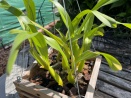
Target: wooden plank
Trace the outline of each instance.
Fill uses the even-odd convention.
[[[92,98],[115,98],[111,96],[102,92],[98,90],[97,89],[94,93],[94,97]]]
[[[90,81],[88,86],[87,91],[85,95],[85,98],[93,98],[93,96],[95,88],[98,75],[100,66],[101,64],[101,56],[97,58],[96,59],[92,73]]]
[[[122,70],[130,73],[131,73],[131,70],[123,68],[125,69]],[[131,65],[130,64],[130,66],[131,66]]]
[[[39,96],[35,96],[31,94],[26,92],[27,91],[23,91],[17,88],[15,89],[18,91],[20,98],[25,98],[23,97],[32,98],[39,98]]]
[[[130,72],[122,71],[118,71],[116,72],[110,69],[107,65],[103,64],[101,64],[100,70],[108,73],[118,77],[121,78],[125,79],[126,80],[131,81],[131,73]]]
[[[110,83],[110,84],[123,89],[124,90],[130,91],[131,93],[131,82],[123,79],[116,76],[114,76],[105,72],[101,71],[100,70],[98,77],[99,80],[106,81],[104,82]]]
[[[23,94],[24,90],[26,92],[28,92],[28,94],[30,97],[29,98],[38,98],[36,97],[40,98],[43,98],[43,96],[46,98],[53,98],[51,97],[50,97],[45,94],[38,91],[34,90],[32,86],[28,87],[25,87],[27,86],[20,84],[16,84],[14,81],[15,87],[16,85],[16,90],[17,90],[21,98],[24,98],[25,94]],[[30,96],[31,94],[32,96],[32,97]],[[28,86],[28,83],[27,84]],[[35,97],[33,97],[33,96],[34,96]]]
[[[105,93],[115,97],[118,98],[131,98],[131,92],[129,92],[119,88],[107,83],[100,80],[98,80],[97,83],[97,88],[101,91]]]
[[[41,86],[39,85],[37,85],[33,83],[31,83],[27,80],[23,79],[20,83],[16,82],[14,82],[15,85],[17,89],[21,89],[20,90],[28,92],[30,94],[34,95],[35,96],[39,96],[39,98],[71,98],[63,94],[57,92],[49,89]]]

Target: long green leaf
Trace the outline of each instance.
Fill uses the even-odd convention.
[[[19,22],[24,30],[25,30],[25,29],[29,31],[30,27],[27,25],[31,23],[29,18],[26,16],[25,16],[23,12],[17,8],[14,7],[10,5],[4,0],[5,1],[1,1],[0,3],[0,5],[1,3],[0,8],[2,8],[13,14],[13,15],[17,17]],[[35,28],[34,26],[33,28]],[[32,32],[33,32],[33,31],[32,30]]]
[[[92,40],[95,36],[95,35],[97,32],[99,28],[100,27],[95,27],[97,28],[92,29],[90,32],[85,34],[85,38],[83,40],[82,49],[83,47],[84,51],[86,50],[90,50],[90,45],[91,47]]]
[[[91,13],[90,13],[86,16],[89,17],[84,27],[84,33],[85,33],[89,32],[92,28],[94,20],[94,15]],[[84,37],[85,37],[85,36],[84,35]]]
[[[14,15],[18,17],[19,16],[23,14],[23,12],[17,8],[14,7],[9,5],[5,0],[3,1],[4,0],[0,1],[0,5],[1,3],[0,8],[2,8],[10,12]]]
[[[98,14],[106,19],[110,22],[112,27],[116,28],[117,26],[117,21],[114,19],[104,14],[97,11],[92,11],[96,13],[94,14],[97,14],[98,16]],[[99,19],[99,18],[98,17],[98,19]]]
[[[97,57],[98,55],[98,54],[89,50],[88,50],[84,52],[77,58],[76,59],[76,63],[77,63],[83,60],[86,60]]]
[[[13,34],[26,33],[27,33],[27,31],[15,29],[10,30],[10,33]]]
[[[108,63],[111,69],[115,71],[122,70],[122,66],[118,60],[112,56],[108,54],[100,52],[98,53],[102,55],[103,55]]]
[[[32,20],[33,21],[35,21],[36,17],[36,12],[34,11],[36,11],[34,2],[32,1],[34,0],[22,0],[24,1],[24,5],[25,5],[28,18]]]
[[[77,41],[84,36],[82,35],[84,34],[77,34],[79,35],[74,35],[76,36],[71,39],[73,41],[71,42]]]
[[[50,73],[52,76],[56,81],[59,85],[63,86],[63,83],[61,78],[50,65],[45,62],[45,60],[42,60],[41,56],[40,56],[32,47],[30,51],[32,55],[43,68],[44,66],[44,69],[47,69]]]
[[[89,18],[87,14],[85,20],[84,18],[82,24],[81,25],[76,32],[76,34],[80,34],[82,31],[87,21],[88,21],[90,17]]]
[[[54,39],[64,48],[66,49],[64,50],[68,52],[65,52],[69,54],[70,52],[69,53],[70,50],[66,43],[62,41],[64,40],[61,39],[57,36],[51,33],[51,32],[44,28],[40,25],[32,21],[32,22],[36,27],[40,28],[45,31],[46,34],[50,36],[50,37]]]
[[[85,60],[81,60],[79,64],[78,62],[78,72],[81,72],[84,66]]]
[[[57,8],[59,13],[60,13],[62,19],[67,28],[68,29],[71,36],[74,36],[74,29],[70,18],[68,14],[64,8],[59,4],[61,3],[58,3],[58,2],[54,0],[50,0]]]
[[[104,25],[102,24],[98,27],[96,27],[94,28],[84,35],[83,42],[81,50],[81,51],[85,50],[83,51],[90,50],[91,45],[92,41],[92,39],[96,36],[103,36],[103,34],[102,30],[101,30]]]
[[[113,3],[119,0],[99,0],[95,6],[94,6],[92,10],[97,10],[103,6]]]
[[[60,52],[63,58],[64,62],[63,68],[66,69],[70,69],[69,65],[68,64],[68,60],[65,54],[62,50],[58,43],[56,43],[58,42],[53,39],[49,37],[45,36],[44,36],[46,40],[47,43],[53,48]]]
[[[104,4],[103,5],[103,6],[108,5],[112,3],[114,3],[120,0],[107,0],[109,1]]]
[[[111,23],[104,17],[97,11],[92,11],[93,14],[103,23],[107,26],[110,27],[112,27]]]
[[[49,64],[50,64],[48,56],[48,49],[46,41],[42,33],[37,34],[35,37],[32,37],[33,43],[34,41],[35,48],[36,48],[38,52],[41,56],[43,59],[43,61],[44,59],[46,63]]]
[[[27,33],[21,33],[19,34],[18,34],[14,41],[12,46],[13,46],[11,49],[9,57],[7,64],[7,69],[6,67],[7,73],[7,74],[11,74],[10,73],[13,67],[13,65],[16,59],[19,49],[20,44],[25,40],[29,38],[33,38],[32,37],[37,35],[38,33],[31,34]]]
[[[87,10],[89,9],[85,10],[81,12],[73,19],[72,23],[74,27],[75,31],[76,30],[80,22],[83,18],[83,16],[84,16],[89,13],[91,12],[91,10]]]
[[[66,43],[66,41],[67,41],[65,36],[62,32],[57,29],[56,30],[59,34],[63,42]]]
[[[57,80],[58,85],[59,85],[63,86],[63,82],[60,76],[56,73],[54,69],[50,66],[49,69],[48,69],[51,75],[55,80],[56,82]]]
[[[73,83],[75,83],[75,79],[73,75],[73,73],[74,72],[70,71],[69,70],[67,78],[69,83],[75,84]]]
[[[117,23],[122,25],[130,29],[131,29],[131,23],[123,23],[117,22]]]
[[[35,59],[42,67],[43,68],[47,70],[49,69],[49,65],[44,61],[46,60],[43,60],[36,50],[37,49],[35,49],[31,47],[30,50],[30,52]]]

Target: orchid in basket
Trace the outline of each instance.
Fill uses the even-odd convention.
[[[84,64],[86,60],[94,58],[100,55],[102,55],[107,61],[111,69],[116,70],[114,71],[120,70],[123,68],[122,67],[118,60],[112,56],[108,54],[96,51],[91,51],[90,49],[92,41],[95,36],[103,36],[103,29],[106,25],[107,26],[111,28],[116,28],[118,24],[124,25],[125,26],[129,28],[131,28],[131,24],[127,23],[123,23],[119,22],[112,18],[98,11],[97,10],[103,6],[110,4],[118,0],[98,0],[97,4],[92,8],[94,9],[87,9],[81,12],[72,20],[71,21],[70,17],[64,8],[55,0],[50,0],[57,8],[65,25],[67,29],[66,35],[62,35],[64,34],[58,30],[59,36],[57,36],[52,33],[34,21],[36,20],[35,7],[33,0],[30,0],[30,3],[28,3],[28,0],[23,0],[26,8],[27,15],[26,15],[20,10],[8,4],[5,0],[1,0],[0,3],[0,8],[2,8],[10,12],[15,16],[16,16],[22,28],[21,30],[15,29],[9,31],[13,34],[17,34],[17,35],[13,43],[12,48],[10,52],[9,58],[7,66],[7,73],[10,74],[14,63],[17,57],[20,46],[22,42],[28,39],[30,46],[30,52],[32,55],[36,60],[40,66],[49,71],[49,72],[54,79],[59,85],[63,86],[63,81],[59,74],[58,74],[52,66],[50,66],[50,61],[48,55],[48,46],[49,46],[58,51],[58,54],[62,60],[62,70],[67,72],[67,81],[73,84],[76,82],[75,79],[75,72],[79,73],[80,72],[82,71]],[[102,22],[100,25],[96,25],[94,22],[95,17],[101,21]],[[37,28],[43,29],[46,34],[45,36],[41,33],[37,31]],[[82,39],[82,44],[81,46],[77,43],[79,39]]]

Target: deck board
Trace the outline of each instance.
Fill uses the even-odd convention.
[[[98,98],[131,98],[131,71],[129,70],[124,69],[121,71],[116,72],[111,70],[107,65],[106,63],[102,63],[100,69],[97,82],[96,88],[97,90],[95,91],[94,98],[97,98],[98,95]]]

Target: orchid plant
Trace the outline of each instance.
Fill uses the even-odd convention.
[[[57,36],[52,33],[34,21],[36,20],[35,7],[33,0],[30,0],[29,4],[27,0],[23,0],[26,8],[27,15],[26,15],[20,10],[8,4],[5,0],[1,0],[0,3],[0,8],[2,8],[10,12],[15,16],[16,16],[22,28],[21,30],[15,29],[14,29],[9,32],[17,34],[17,35],[13,43],[10,53],[7,65],[7,73],[10,74],[13,67],[13,65],[17,57],[20,46],[22,42],[28,39],[30,46],[30,52],[39,64],[41,66],[45,69],[49,71],[51,75],[54,79],[59,85],[63,86],[63,81],[59,74],[50,66],[50,61],[48,55],[48,46],[52,47],[53,49],[57,50],[62,59],[62,69],[67,72],[68,72],[67,78],[70,83],[74,84],[75,82],[75,72],[81,72],[83,68],[85,61],[89,59],[94,58],[100,55],[102,55],[107,61],[111,69],[116,70],[114,71],[121,70],[122,70],[122,67],[118,60],[112,56],[108,54],[96,51],[92,51],[90,50],[92,41],[95,36],[103,36],[104,32],[103,27],[107,26],[111,28],[117,28],[117,25],[120,24],[125,26],[131,29],[131,24],[127,23],[123,23],[119,22],[112,18],[98,11],[101,7],[115,2],[116,0],[98,0],[97,4],[92,8],[94,9],[87,9],[81,12],[72,20],[71,21],[70,17],[66,11],[62,6],[60,3],[55,0],[50,0],[57,8],[59,13],[60,13],[62,20],[67,28],[67,30],[66,35],[62,35],[64,34],[58,30],[59,36]],[[95,17],[101,21],[101,25],[96,25],[94,22]],[[39,28],[42,29],[47,34],[45,35],[44,35],[36,30]],[[82,39],[82,44],[81,46],[77,43],[79,39]],[[68,61],[71,60],[71,63]]]

